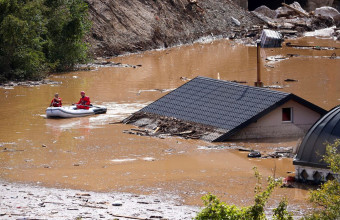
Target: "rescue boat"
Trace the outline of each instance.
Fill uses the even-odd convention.
[[[97,114],[103,114],[107,112],[107,108],[104,106],[89,106],[89,109],[77,109],[76,106],[69,106],[65,107],[48,107],[46,110],[46,117],[49,118],[63,118],[82,117]]]

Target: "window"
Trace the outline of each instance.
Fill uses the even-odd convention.
[[[292,108],[282,108],[282,121],[285,122],[292,122]]]

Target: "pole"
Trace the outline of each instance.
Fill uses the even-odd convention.
[[[255,86],[258,87],[263,87],[263,82],[261,82],[261,61],[260,50],[261,48],[260,43],[257,43],[257,81],[255,82]]]

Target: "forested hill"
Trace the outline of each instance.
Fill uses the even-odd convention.
[[[97,56],[108,55],[108,56],[117,55],[126,52],[132,52],[170,46],[182,43],[189,43],[203,36],[217,35],[232,36],[234,35],[233,29],[238,29],[251,28],[252,25],[259,23],[259,20],[250,13],[241,8],[233,2],[229,0],[218,1],[214,0],[197,0],[197,2],[192,0],[156,0],[87,0],[89,7],[90,20],[92,21],[92,29],[88,39],[91,45],[93,51]],[[240,22],[240,27],[236,24],[233,18]]]

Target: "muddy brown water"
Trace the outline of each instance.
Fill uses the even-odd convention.
[[[265,177],[275,172],[276,177],[286,177],[288,172],[293,172],[292,159],[249,159],[246,152],[213,147],[222,143],[213,144],[202,141],[171,138],[162,139],[124,134],[123,130],[133,128],[129,125],[114,125],[108,123],[119,121],[167,93],[159,90],[174,89],[186,82],[179,77],[193,78],[197,76],[204,76],[226,80],[246,81],[251,86],[256,79],[256,48],[244,46],[225,40],[214,41],[158,51],[154,51],[113,58],[115,62],[143,66],[136,68],[101,68],[97,71],[75,72],[51,75],[50,79],[63,83],[58,85],[44,85],[33,87],[0,88],[0,168],[0,178],[7,181],[25,182],[49,186],[109,192],[116,191],[144,194],[155,193],[169,193],[179,197],[179,203],[194,205],[202,205],[200,197],[209,192],[217,195],[224,201],[239,205],[248,205],[252,203],[255,180],[252,169],[255,165]],[[330,56],[334,53],[340,54],[340,50],[308,50],[283,47],[278,49],[262,49],[262,57],[278,55],[297,54],[301,56],[275,62],[269,61],[262,61],[262,78],[265,85],[283,86],[280,91],[291,92],[328,110],[340,103],[340,59],[331,59],[322,56]],[[93,103],[108,106],[108,114],[82,118],[62,119],[45,119],[45,109],[49,104],[55,92],[59,92],[65,105],[78,101],[80,90],[85,90],[90,97]],[[271,203],[275,205],[283,195],[300,209],[305,209],[308,192],[304,187],[289,189],[276,189]],[[268,153],[275,147],[294,147],[299,140],[257,140],[222,144],[251,147]],[[340,47],[340,42],[310,38],[289,40],[294,43],[302,44]],[[286,78],[295,79],[299,82],[284,82]]]

